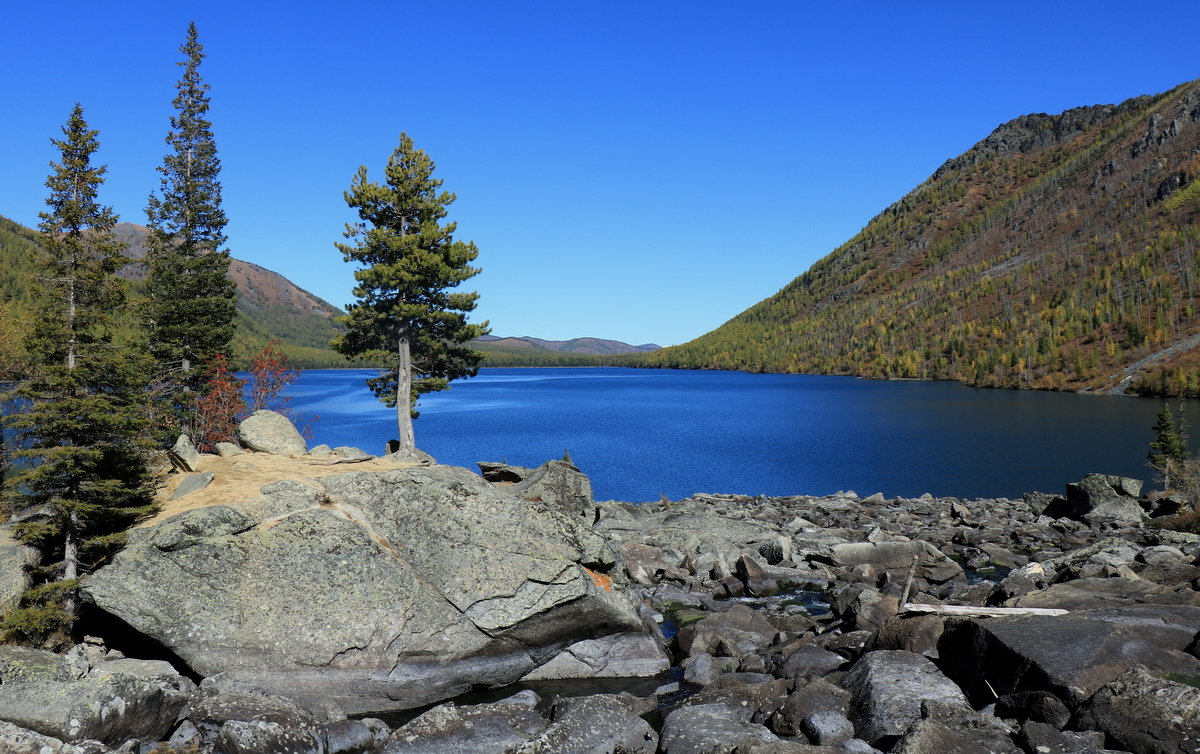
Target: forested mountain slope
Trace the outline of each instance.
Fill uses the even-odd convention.
[[[1196,277],[1200,247],[1200,82],[1189,82],[1161,95],[1135,98],[1116,106],[1080,107],[1057,115],[1029,114],[1006,123],[960,157],[949,160],[926,181],[873,219],[862,231],[774,295],[692,342],[635,357],[639,365],[960,380],[971,385],[1055,389],[1124,390],[1196,395],[1200,388],[1200,315],[1196,308]]]
[[[339,367],[348,365],[345,359],[328,348],[328,341],[338,330],[333,318],[341,313],[337,308],[296,286],[279,274],[236,258],[231,260],[229,276],[236,283],[238,292],[238,319],[231,357],[238,363],[243,363],[269,341],[279,340],[292,365],[300,367]],[[27,297],[27,282],[34,273],[30,257],[39,244],[37,232],[0,216],[0,305],[10,303],[20,311]],[[145,254],[146,227],[130,223],[119,223],[116,228],[116,236],[126,244],[126,254],[132,260],[140,260]],[[121,273],[136,283],[142,273],[142,266],[133,262]]]

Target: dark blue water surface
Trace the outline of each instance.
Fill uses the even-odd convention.
[[[749,374],[740,372],[590,368],[541,369],[483,369],[476,378],[455,382],[450,391],[422,397],[415,428],[417,445],[443,463],[470,467],[482,459],[533,467],[568,450],[576,465],[591,477],[596,498],[642,501],[707,492],[756,495],[827,494],[840,490],[903,496],[1014,497],[1031,490],[1061,492],[1065,484],[1094,471],[1150,479],[1146,454],[1160,400],[1003,390],[976,390],[954,383],[869,381],[843,377]],[[394,411],[380,405],[363,383],[375,370],[310,370],[289,389],[294,410],[317,416],[310,444],[353,445],[378,455],[396,432]],[[1188,416],[1200,418],[1200,401],[1189,401]]]

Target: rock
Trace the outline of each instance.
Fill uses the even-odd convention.
[[[1080,482],[1067,485],[1067,507],[1069,516],[1092,525],[1103,523],[1112,523],[1136,525],[1149,518],[1138,501],[1142,484],[1141,480],[1098,474],[1089,474]]]
[[[0,645],[0,686],[4,685],[35,681],[65,681],[78,679],[78,674],[71,672],[64,657],[53,652],[15,645]]]
[[[495,484],[513,484],[523,481],[534,473],[534,469],[509,465],[505,463],[487,462],[476,462],[484,479]]]
[[[725,673],[734,672],[737,663],[727,658],[716,658],[707,653],[700,652],[690,656],[683,661],[684,680],[695,685],[705,686],[715,682],[719,676]]]
[[[1071,717],[1070,711],[1060,699],[1051,693],[1043,691],[1029,691],[1003,695],[998,698],[995,705],[995,712],[998,717],[1018,720],[1022,722],[1031,721],[1049,725],[1059,730],[1065,728]]]
[[[165,645],[216,688],[251,688],[291,697],[312,708],[329,702],[352,714],[420,706],[483,686],[500,686],[516,681],[562,643],[645,629],[629,600],[600,570],[613,567],[612,553],[598,535],[546,506],[515,498],[462,468],[438,466],[334,475],[308,485],[292,482],[267,485],[255,506],[213,506],[181,513],[153,526],[132,530],[125,550],[86,579],[82,592],[87,600]],[[248,514],[269,514],[268,525]]]
[[[522,677],[521,682],[575,678],[625,678],[653,676],[670,669],[670,659],[654,637],[646,633],[623,633],[574,643],[546,663]]]
[[[814,679],[805,685],[797,687],[780,708],[769,720],[769,725],[774,732],[782,736],[808,736],[804,729],[804,721],[814,716],[821,716],[822,725],[828,725],[833,716],[846,718],[849,710],[850,693],[821,679]],[[853,738],[853,727],[851,723],[851,735],[846,738]]]
[[[254,721],[244,721],[237,720],[224,723],[216,739],[215,750],[224,754],[277,754],[284,751],[290,754],[324,754],[323,742],[318,736],[306,730],[288,727],[279,723],[258,720]]]
[[[924,657],[904,651],[882,650],[866,654],[849,672],[843,682],[843,687],[851,693],[849,713],[859,737],[876,747],[886,748],[906,731],[922,714],[922,701],[939,701],[970,708],[961,690]]]
[[[214,445],[218,456],[225,458],[244,454],[245,452],[239,445],[229,442],[218,442]]]
[[[509,750],[513,754],[655,754],[658,747],[658,734],[620,697],[609,695],[595,695],[586,697],[564,699],[555,705],[553,713],[554,722],[534,739]]]
[[[748,593],[754,596],[763,596],[773,594],[779,591],[778,583],[768,573],[762,564],[755,558],[747,554],[743,554],[736,561],[734,571],[739,580],[743,582]]]
[[[592,488],[589,479],[577,468],[568,462],[559,460],[551,460],[541,465],[524,479],[511,488],[511,493],[527,500],[544,502],[567,514],[584,518],[591,524],[594,516]]]
[[[1104,734],[1097,731],[1075,732],[1061,731],[1050,725],[1029,720],[1022,728],[1018,736],[1018,740],[1026,751],[1042,754],[1109,754],[1109,750],[1104,749]]]
[[[700,652],[735,657],[753,653],[771,643],[777,631],[761,613],[745,605],[736,604],[723,613],[712,614],[693,624],[680,629],[676,636],[679,648],[686,655]]]
[[[796,679],[818,677],[837,671],[847,664],[846,658],[829,650],[810,644],[806,644],[797,648],[780,661],[773,670],[774,675],[779,678]]]
[[[659,548],[634,542],[624,542],[617,549],[617,560],[622,563],[629,578],[635,583],[646,585],[651,585],[659,581],[662,573],[678,565],[678,562],[671,559]]]
[[[0,720],[0,750],[6,754],[83,754],[84,750],[54,737],[43,735],[34,731]]]
[[[169,499],[175,500],[189,494],[205,488],[212,482],[215,477],[214,472],[203,472],[189,475],[181,479],[179,483]]]
[[[755,741],[771,742],[780,740],[762,725],[739,720],[736,712],[725,705],[720,703],[680,707],[668,714],[663,725],[660,741],[660,751],[664,754],[711,754],[719,752],[731,752],[739,746]]]
[[[332,453],[342,460],[353,462],[360,462],[370,460],[375,457],[356,447],[348,446],[339,446],[332,449]]]
[[[278,455],[297,455],[307,453],[307,444],[290,419],[276,412],[265,410],[257,410],[238,425],[238,438],[242,445],[253,450]]]
[[[153,682],[124,675],[112,675],[75,681],[55,681],[7,682],[0,686],[0,719],[48,736],[72,742],[94,739],[110,745],[117,745],[131,738],[156,741],[164,737],[188,699],[184,694]]]
[[[923,719],[934,721],[965,736],[994,754],[1021,754],[1020,749],[1013,743],[1012,735],[1015,731],[994,715],[977,711],[969,707],[954,703],[932,700],[923,700],[921,706],[921,714]]]
[[[895,754],[944,754],[949,751],[958,754],[992,754],[990,749],[975,742],[965,735],[933,720],[918,718],[904,734],[897,745],[891,751]]]
[[[0,525],[0,613],[17,605],[21,597],[31,584],[29,568],[34,567],[40,562],[40,554],[37,550],[19,541],[12,535],[12,524]]]
[[[180,435],[168,455],[176,468],[180,470],[190,472],[197,471],[200,458],[200,454],[191,441],[188,435]]]
[[[863,650],[868,652],[883,649],[908,651],[923,655],[931,659],[938,659],[937,644],[944,630],[944,624],[941,617],[934,615],[906,615],[890,617],[884,620],[873,633]]]
[[[912,565],[914,558],[918,561],[915,575],[935,583],[940,583],[962,576],[962,568],[929,542],[921,541],[902,542],[855,542],[836,545],[831,549],[829,560],[834,566],[849,567],[869,565],[881,570],[907,571]]]
[[[754,673],[734,672],[721,675],[711,684],[686,700],[687,704],[701,705],[718,703],[723,704],[735,712],[737,719],[744,722],[765,723],[775,715],[789,697],[790,680],[775,679],[768,675]]]
[[[852,586],[840,591],[833,600],[832,607],[834,614],[841,618],[849,630],[858,630],[873,631],[890,619],[896,617],[900,604],[896,597],[885,595],[872,588],[859,586]]]
[[[1183,651],[1199,629],[1200,609],[1181,606],[1151,605],[1129,605],[1107,611],[1056,616],[1027,616],[949,621],[939,645],[940,662],[978,704],[990,703],[995,697],[1025,691],[1042,691],[1051,693],[1073,709],[1129,668],[1138,664],[1156,671],[1200,675],[1200,662]]]
[[[363,722],[356,720],[346,720],[334,722],[324,726],[323,734],[324,754],[368,754],[375,749],[375,742],[372,730]]]
[[[1066,499],[1059,496],[1041,492],[1030,492],[1023,495],[1023,499],[1031,511],[1035,516],[1039,516],[1056,507],[1060,508],[1066,504]]]
[[[1078,717],[1080,726],[1103,731],[1111,744],[1135,753],[1150,752],[1165,754],[1194,754],[1200,750],[1200,688],[1157,678],[1140,667],[1132,667],[1115,680],[1103,686],[1081,709]]]
[[[800,730],[813,745],[829,746],[840,744],[855,737],[854,725],[843,715],[832,711],[818,711],[805,716],[801,721]]]
[[[452,703],[446,703],[426,712],[393,731],[379,754],[501,754],[533,739],[549,725],[536,711],[525,705],[499,703],[460,707]]]

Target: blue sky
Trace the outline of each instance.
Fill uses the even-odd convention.
[[[476,319],[490,319],[495,334],[563,339],[585,335],[668,345],[695,338],[774,292],[860,229],[874,215],[1005,121],[1028,112],[1051,112],[1162,91],[1200,76],[1196,44],[1200,2],[1171,0],[1145,5],[1111,2],[911,3],[693,2],[245,2],[9,3],[0,37],[0,214],[35,226],[58,131],[77,100],[101,135],[100,159],[111,167],[102,196],[127,221],[143,223],[146,196],[156,185],[186,24],[195,20],[208,57],[202,69],[211,91],[232,254],[272,269],[338,306],[351,302],[352,271],[333,246],[351,215],[341,196],[358,166],[365,163],[377,179],[402,130],[434,158],[445,187],[459,196],[449,212],[461,239],[477,242],[484,272],[467,284],[482,293]]]

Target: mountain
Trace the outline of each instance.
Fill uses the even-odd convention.
[[[611,357],[630,354],[648,353],[662,348],[654,344],[632,345],[619,341],[587,337],[573,339],[566,341],[551,341],[528,336],[516,337],[502,337],[487,335],[473,341],[473,349],[485,354],[484,366],[600,366],[615,363]]]
[[[1200,395],[1200,309],[1196,302],[1200,239],[1200,82],[1191,82],[1159,95],[1138,97],[1120,104],[1076,108],[1057,115],[1027,114],[1002,125],[965,153],[946,162],[928,179],[870,221],[863,230],[773,295],[692,342],[635,357],[637,365],[856,375],[874,378],[952,379],[979,386]]]
[[[340,331],[333,319],[342,312],[330,304],[296,286],[280,274],[242,260],[231,258],[229,276],[238,286],[238,330],[231,347],[234,363],[243,363],[270,341],[278,339],[291,364],[298,367],[346,367],[346,359],[327,348],[328,340]],[[19,306],[26,298],[24,282],[33,274],[29,259],[38,242],[38,233],[0,216],[0,303],[13,301]],[[145,270],[136,262],[144,257],[148,228],[124,221],[116,226],[114,235],[126,244],[126,254],[132,261],[120,274],[135,282],[135,290]]]

